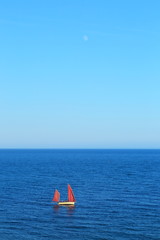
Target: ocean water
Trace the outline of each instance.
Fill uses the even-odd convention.
[[[147,240],[160,240],[160,150],[0,150],[0,240],[42,240],[61,239],[108,240],[134,240],[138,239]],[[71,208],[63,206],[59,207],[51,202],[55,188],[60,191],[62,200],[66,200],[67,196],[67,186],[68,182],[72,187],[77,201],[75,207]]]

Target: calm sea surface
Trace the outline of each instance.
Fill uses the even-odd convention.
[[[104,239],[109,240],[139,239],[146,240],[160,240],[160,150],[0,150],[0,240],[21,240],[64,239],[85,240],[94,239],[100,240]],[[60,191],[62,200],[66,200],[67,196],[67,185],[69,182],[72,187],[77,201],[75,208],[62,207],[58,207],[51,202],[55,188]]]

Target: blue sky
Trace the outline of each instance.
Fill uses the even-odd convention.
[[[71,0],[48,0],[44,1],[36,0],[13,1],[7,0],[1,2],[0,15],[0,44],[1,48],[0,59],[0,106],[1,112],[0,123],[0,148],[160,148],[160,35],[160,1],[134,0],[112,0],[83,0],[79,1]]]

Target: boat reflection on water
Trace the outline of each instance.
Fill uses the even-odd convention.
[[[54,211],[57,212],[59,211],[59,205],[54,205],[53,208]]]
[[[75,210],[75,205],[67,207],[67,212],[68,216],[72,216],[74,214]]]
[[[74,212],[76,207],[74,206],[76,205],[69,205],[71,206],[67,205],[63,205],[63,209],[66,208],[67,212],[67,213],[69,216],[73,215]],[[60,212],[62,208],[60,208],[62,207],[58,205],[54,205],[53,208],[54,212],[56,213]]]

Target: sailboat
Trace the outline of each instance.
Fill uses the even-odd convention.
[[[70,185],[68,183],[68,200],[66,201],[60,201],[60,194],[58,190],[56,189],[54,193],[54,195],[52,201],[57,202],[59,206],[60,205],[74,205],[76,201],[76,199],[75,199],[73,191]]]

